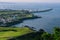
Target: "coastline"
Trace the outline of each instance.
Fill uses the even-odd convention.
[[[43,17],[34,16],[32,17],[24,18],[17,20],[19,21],[8,22],[2,25],[0,25],[2,27],[11,27],[11,26],[16,24],[23,23],[24,20],[36,19],[37,18],[41,18]]]

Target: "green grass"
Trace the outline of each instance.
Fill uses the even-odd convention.
[[[7,40],[12,37],[15,37],[25,35],[25,34],[33,32],[33,31],[26,27],[20,28],[10,28],[12,27],[8,28],[4,27],[0,27],[0,40]],[[14,32],[14,30],[15,30],[15,31]]]

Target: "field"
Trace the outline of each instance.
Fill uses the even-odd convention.
[[[25,34],[33,32],[33,31],[26,27],[20,28],[16,28],[8,27],[10,28],[4,27],[0,27],[0,40],[8,40],[10,38],[20,36],[25,35]]]

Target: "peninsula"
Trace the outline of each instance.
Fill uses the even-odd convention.
[[[51,9],[45,10],[39,11],[41,10],[36,11],[38,10],[34,11],[28,10],[14,10],[6,9],[4,10],[0,10],[0,26],[5,27],[11,26],[16,24],[21,23],[25,20],[30,19],[41,18],[41,17],[36,16],[32,13],[44,12],[47,12],[53,10]]]

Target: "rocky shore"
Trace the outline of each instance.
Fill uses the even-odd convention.
[[[31,17],[19,19],[15,21],[4,23],[1,24],[3,25],[0,25],[2,27],[7,27],[17,24],[21,23],[25,20],[36,19],[37,18],[41,18],[43,17],[33,16],[35,17]]]

